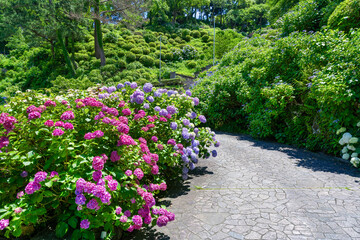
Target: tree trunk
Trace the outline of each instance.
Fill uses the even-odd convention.
[[[73,65],[75,70],[76,70],[78,66],[77,65],[75,61],[75,48],[74,46],[75,40],[73,35],[71,38],[71,61]]]
[[[95,0],[95,4],[94,9],[96,17],[98,17],[94,19],[95,28],[94,32],[95,48],[95,56],[97,59],[101,59],[101,66],[105,66],[106,62],[106,60],[104,52],[102,34],[101,27],[101,23],[99,19],[98,18],[100,17],[99,14],[100,4],[99,0]]]
[[[57,36],[63,53],[65,60],[66,63],[68,67],[71,72],[72,75],[75,76],[75,71],[70,58],[68,52],[64,43],[61,30],[57,30]]]
[[[172,23],[174,25],[176,23],[177,13],[175,12],[173,12],[173,16]]]

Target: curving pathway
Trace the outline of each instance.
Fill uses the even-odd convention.
[[[163,201],[163,205],[168,205],[168,209],[176,214],[175,221],[162,228],[147,229],[129,237],[135,239],[188,239],[192,240],[201,239],[319,239],[360,239],[360,171],[334,158],[297,149],[276,143],[257,141],[245,136],[232,135],[219,133],[216,138],[221,142],[221,146],[218,150],[218,157],[200,161],[196,170],[190,179],[186,181],[184,186],[174,187]]]

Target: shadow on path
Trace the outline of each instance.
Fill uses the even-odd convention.
[[[354,177],[360,177],[360,172],[357,168],[352,167],[350,163],[343,162],[341,159],[321,153],[315,153],[304,149],[300,149],[293,146],[288,145],[275,142],[257,140],[247,135],[232,134],[221,132],[216,133],[222,135],[229,135],[234,136],[240,141],[246,141],[251,142],[251,146],[256,147],[267,150],[274,151],[278,151],[287,154],[291,158],[296,160],[296,166],[313,170],[311,171],[316,171],[329,172],[339,174],[345,174]]]
[[[203,176],[209,174],[213,174],[213,172],[207,170],[207,167],[200,167],[200,166],[189,172],[189,178],[185,182],[179,181],[174,181],[168,182],[168,186],[167,190],[163,195],[159,195],[159,199],[156,205],[159,206],[163,205],[167,207],[171,206],[171,199],[173,199],[189,193],[190,189],[190,180],[197,177]],[[122,239],[137,240],[151,239],[152,240],[167,240],[171,238],[162,232],[158,232],[155,228],[151,227],[147,227],[131,233],[125,232]],[[171,222],[168,224],[172,224]]]

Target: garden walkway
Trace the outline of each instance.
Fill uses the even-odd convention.
[[[221,142],[221,146],[218,150],[218,157],[200,161],[196,170],[189,180],[182,187],[174,188],[163,202],[176,216],[175,221],[162,228],[146,229],[132,236],[133,239],[179,239],[183,240],[210,239],[303,239],[360,239],[360,172],[349,165],[327,156],[321,155],[275,143],[257,141],[245,136],[232,135],[219,133],[216,138]]]

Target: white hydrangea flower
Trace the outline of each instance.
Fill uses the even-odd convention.
[[[345,146],[342,150],[343,155],[344,154],[348,152],[348,148],[346,147]]]
[[[349,133],[347,132],[345,133],[344,133],[342,137],[345,143],[349,143],[349,141],[352,137],[353,136]]]
[[[339,141],[340,146],[341,145],[344,145],[345,143],[343,138],[342,137]]]
[[[358,153],[355,152],[351,154],[351,156],[352,158],[357,157],[358,157]]]
[[[347,145],[347,148],[352,151],[355,151],[357,149],[352,145]]]
[[[345,160],[348,160],[350,157],[350,155],[346,153],[347,154],[343,154],[342,158]]]
[[[360,159],[356,157],[355,158],[351,158],[350,162],[356,167],[358,167],[360,163]]]
[[[358,122],[357,125],[357,127],[360,127],[360,122]]]
[[[358,138],[356,137],[352,137],[351,139],[350,137],[349,143],[350,143],[354,144],[358,142]]]

